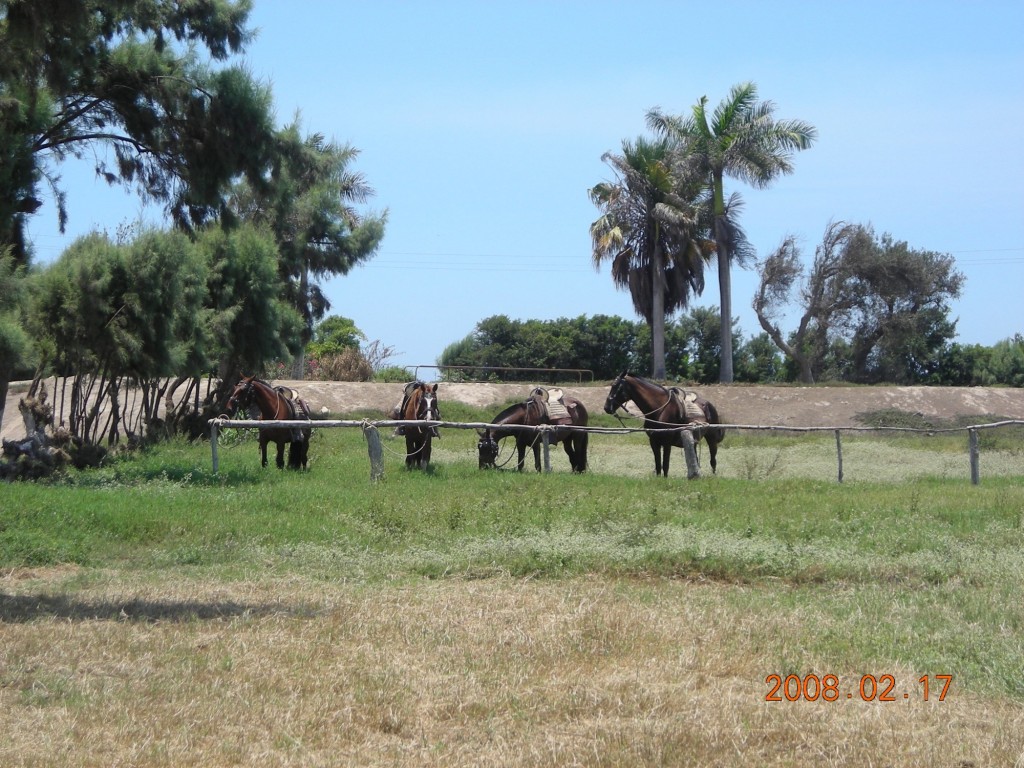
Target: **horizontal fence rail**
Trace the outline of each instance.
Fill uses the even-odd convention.
[[[214,474],[219,471],[218,432],[224,428],[292,428],[360,428],[367,440],[371,456],[371,478],[380,479],[383,469],[378,467],[380,447],[378,429],[405,426],[482,430],[493,429],[500,426],[502,430],[539,433],[543,441],[545,471],[550,471],[548,434],[555,431],[585,432],[592,434],[623,435],[639,433],[663,433],[704,430],[710,425],[694,423],[655,429],[639,427],[598,427],[566,425],[499,425],[489,422],[456,422],[421,420],[371,419],[351,420],[268,420],[219,418],[209,419],[213,467]],[[927,429],[908,427],[810,427],[773,425],[716,424],[710,426],[727,430],[800,433],[831,432],[835,434],[838,466],[838,481],[843,482],[842,433],[871,433],[886,432],[915,433],[928,435],[967,432],[969,440],[969,457],[971,482],[976,485],[980,483],[980,454],[978,436],[980,431],[1011,426],[1024,426],[1024,420],[1004,420],[962,427]]]

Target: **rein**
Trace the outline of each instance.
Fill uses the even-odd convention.
[[[672,402],[672,394],[666,391],[667,400],[663,404],[649,411],[645,412],[641,409],[640,416],[636,416],[625,410],[625,399],[621,405],[617,406],[615,416],[624,427],[625,425],[618,413],[619,408],[625,411],[628,416],[635,418],[640,418],[651,421],[658,424],[674,424],[674,422],[665,422],[658,419],[649,418],[651,415],[662,410]],[[626,385],[625,379],[621,379],[616,389],[624,389]],[[639,405],[634,397],[628,398],[633,401],[635,405]]]

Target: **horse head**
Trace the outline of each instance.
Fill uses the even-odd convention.
[[[239,408],[248,409],[252,403],[255,376],[245,377],[243,376],[233,389],[226,404],[226,410],[228,414],[233,416]]]
[[[607,414],[612,415],[621,407],[632,398],[625,378],[629,375],[627,371],[623,371],[615,380],[611,386],[609,393],[604,406],[604,410]]]
[[[437,396],[436,394],[438,385],[436,383],[431,386],[423,385],[420,392],[415,418],[419,420],[439,421],[440,417]]]
[[[491,430],[478,431],[479,438],[477,447],[479,458],[479,469],[495,467],[499,451],[499,446],[498,442],[494,437]]]

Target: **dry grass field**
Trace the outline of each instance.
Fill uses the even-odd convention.
[[[504,578],[366,586],[251,577],[217,585],[167,576],[140,583],[129,575],[56,570],[7,572],[0,581],[7,607],[0,656],[0,764],[7,766],[917,766],[1020,766],[1024,751],[1024,710],[1018,702],[966,694],[954,683],[943,702],[935,679],[927,702],[918,678],[943,670],[905,667],[846,668],[825,656],[794,670],[786,657],[794,642],[845,629],[807,607],[781,600],[773,588],[686,580],[581,578],[555,582]],[[767,674],[839,675],[839,700],[767,702]],[[895,677],[894,701],[862,701],[857,684],[862,674]],[[66,583],[85,579],[72,600],[59,597]]]

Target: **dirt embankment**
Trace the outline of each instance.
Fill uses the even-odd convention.
[[[893,409],[946,419],[961,415],[994,415],[1024,420],[1024,389],[948,387],[830,387],[711,385],[696,389],[715,404],[724,422],[735,424],[802,426],[861,426],[856,414],[885,409]],[[317,412],[323,407],[334,414],[365,410],[386,413],[401,400],[402,385],[337,382],[294,382],[280,382],[296,388]],[[442,407],[445,400],[462,402],[483,408],[498,407],[517,398],[525,398],[532,387],[527,384],[461,384],[440,382],[438,392]],[[609,390],[608,385],[562,386],[563,391],[580,399],[591,413],[601,413]]]
[[[698,388],[699,393],[715,403],[725,424],[774,425],[801,427],[861,426],[857,414],[886,409],[892,409],[921,414],[926,417],[947,419],[957,416],[997,416],[1024,420],[1024,389],[949,387],[812,387],[787,386],[711,385]],[[323,408],[335,416],[360,411],[377,411],[384,418],[401,399],[403,385],[345,382],[283,381],[278,383],[294,387],[317,413]],[[441,382],[438,390],[442,405],[447,399],[497,411],[503,404],[527,396],[531,388],[529,384],[462,384]],[[12,385],[7,401],[1,433],[4,440],[24,437],[18,405],[25,387]],[[607,385],[563,386],[562,390],[580,399],[591,413],[601,413],[609,389]]]

